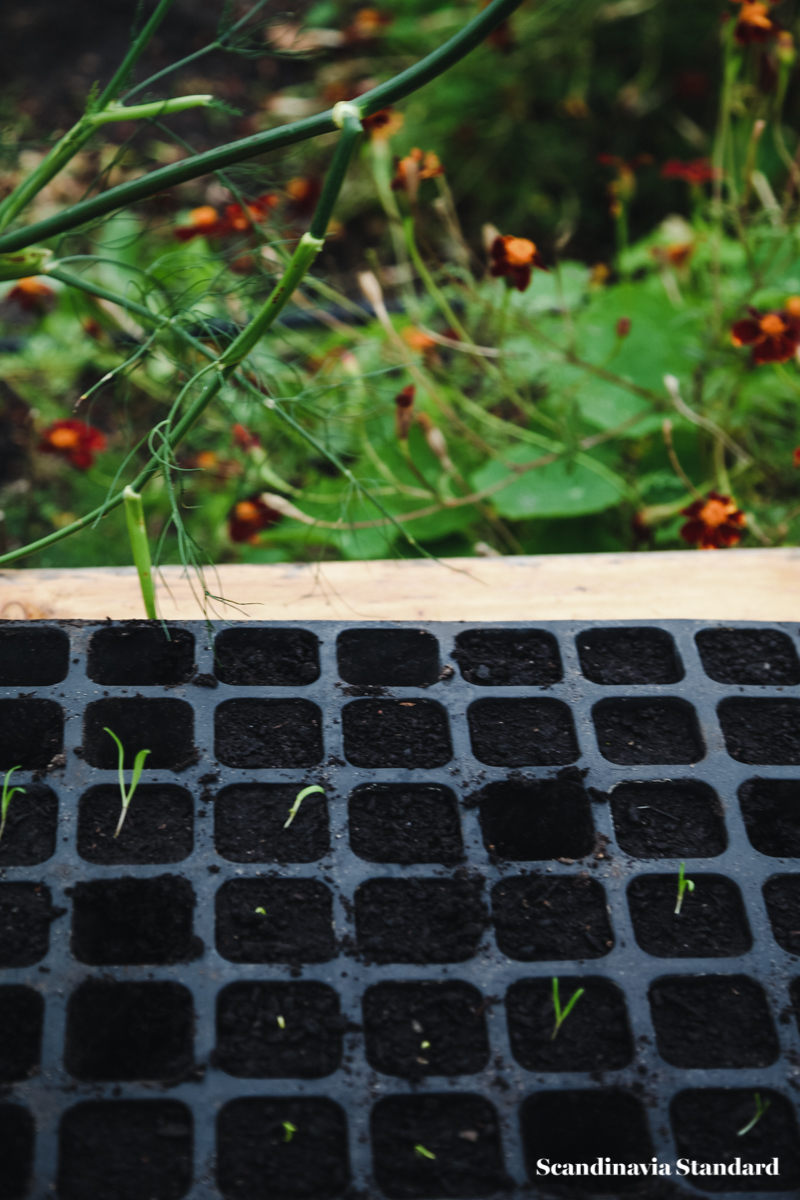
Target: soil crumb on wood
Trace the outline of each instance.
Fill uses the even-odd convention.
[[[467,716],[473,753],[481,762],[499,766],[559,765],[573,762],[580,756],[571,709],[563,701],[546,699],[487,699],[476,700],[468,707]]]
[[[737,698],[723,701],[717,709],[728,752],[733,758],[745,763],[784,765],[800,765],[800,701],[763,699]]]
[[[495,885],[492,892],[492,908],[498,948],[512,959],[531,961],[598,958],[608,954],[614,944],[614,937],[608,915],[604,888],[599,882],[584,875],[555,877],[535,874],[508,878]]]
[[[482,1071],[488,1063],[490,1051],[485,1018],[485,1003],[478,989],[464,982],[450,981],[395,982],[387,981],[368,987],[363,998],[364,1026],[367,1059],[372,1067],[385,1074],[413,1079],[431,1075],[463,1075]]]
[[[360,885],[355,892],[355,917],[358,947],[367,961],[375,963],[395,963],[462,962],[473,956],[488,922],[488,915],[482,897],[483,881],[475,879],[371,879]]]
[[[749,840],[755,849],[761,853],[773,857],[800,857],[800,779],[791,780],[755,778],[745,782],[739,789],[738,797]]]
[[[314,793],[304,798],[288,829],[284,827],[296,797],[306,784],[234,784],[219,792],[214,803],[214,839],[217,852],[231,862],[259,862],[306,863],[321,859],[330,849],[328,810],[325,794]]]
[[[217,679],[226,684],[252,686],[281,686],[289,687],[309,685],[319,677],[319,639],[308,630],[289,628],[248,628],[223,630],[214,640],[215,672]]]
[[[0,1085],[21,1081],[37,1073],[39,1068],[44,1012],[44,1000],[41,994],[29,987],[15,984],[0,985],[0,1028],[2,1035],[0,1042]]]
[[[194,1014],[191,991],[182,985],[167,981],[125,982],[91,979],[81,984],[68,1000],[64,1058],[66,1070],[78,1079],[104,1081],[149,1080],[177,1080],[190,1069],[193,1059]]]
[[[195,639],[192,633],[183,628],[168,626],[168,635],[160,622],[150,625],[131,623],[102,629],[93,634],[89,644],[87,659],[87,674],[93,681],[105,686],[162,686],[183,684],[190,679],[194,670]]]
[[[320,982],[277,983],[241,982],[229,985],[220,992],[217,999],[217,1045],[214,1055],[215,1064],[229,1074],[243,1078],[317,1078],[332,1074],[341,1066],[343,1036],[348,1023],[340,1013],[339,997],[332,987]]]
[[[193,802],[191,794],[185,789],[169,784],[141,784],[137,787],[118,837],[114,836],[121,810],[120,788],[117,784],[95,786],[81,796],[78,814],[77,847],[80,856],[90,862],[109,864],[171,863],[179,861],[191,854],[193,846]]]
[[[800,662],[791,639],[784,633],[774,630],[732,629],[711,629],[698,632],[695,639],[705,672],[712,678],[725,684],[786,686],[800,684]]]
[[[650,986],[649,999],[659,1054],[675,1067],[705,1069],[762,1067],[770,1065],[778,1057],[779,1046],[766,998],[760,985],[748,977],[740,975],[662,977]]]
[[[17,1103],[0,1103],[0,1128],[3,1132],[3,1138],[0,1144],[0,1200],[18,1200],[27,1195],[33,1168],[35,1130],[33,1118],[29,1112]]]
[[[685,674],[672,637],[666,630],[632,627],[587,630],[579,634],[576,639],[582,674],[592,682],[603,685],[630,685],[667,684],[680,681]]]
[[[367,784],[355,789],[349,798],[349,835],[351,848],[356,855],[368,861],[376,862],[456,864],[464,858],[462,835],[456,797],[450,789],[439,785]]]
[[[349,762],[360,767],[425,768],[429,769],[445,765],[452,758],[452,753],[447,712],[439,703],[425,699],[406,700],[360,699],[349,703],[342,709],[342,723],[345,755]]]
[[[26,770],[39,770],[47,768],[54,757],[63,751],[64,710],[57,702],[47,699],[22,698],[18,699],[0,699],[0,772],[6,772],[16,767]]]
[[[796,874],[775,875],[764,884],[763,894],[774,938],[782,948],[792,954],[800,955],[800,875]]]
[[[601,754],[610,761],[624,765],[695,763],[704,757],[704,749],[694,708],[684,701],[675,699],[653,699],[641,700],[621,698],[600,701],[592,710],[598,744]]]
[[[183,700],[168,698],[130,698],[114,697],[91,702],[85,708],[83,742],[84,757],[90,766],[108,770],[118,770],[118,747],[105,728],[111,729],[120,740],[124,749],[125,769],[132,769],[138,751],[146,749],[151,751],[144,763],[144,770],[167,769],[180,772],[197,761],[197,752],[193,744],[194,732],[194,708]]]
[[[511,779],[492,783],[470,798],[470,803],[479,802],[480,822],[485,848],[496,858],[511,861],[525,861],[564,858],[581,858],[593,849],[595,837],[589,797],[581,783],[572,779]]]
[[[202,953],[202,944],[192,933],[195,894],[188,879],[170,874],[148,879],[124,878],[77,883],[73,895],[72,950],[76,958],[92,965],[157,965],[193,960]]]
[[[2,882],[0,886],[0,967],[27,967],[39,961],[48,954],[51,923],[67,911],[62,908],[53,908],[51,890],[43,884],[32,882]]]
[[[579,988],[585,989],[554,1038],[555,1017],[552,978],[521,980],[511,985],[506,995],[505,1005],[512,1052],[516,1060],[528,1070],[549,1072],[618,1070],[632,1062],[634,1048],[623,991],[614,984],[599,977],[559,977],[559,997],[562,1011]]]
[[[323,758],[322,719],[320,709],[312,702],[301,699],[272,700],[262,699],[230,699],[215,708],[215,755],[226,767],[301,768],[316,765]]]
[[[225,882],[216,893],[216,944],[218,952],[229,961],[244,963],[312,963],[328,961],[337,954],[333,930],[332,893],[324,884],[314,879],[242,879]]]
[[[417,629],[366,629],[346,629],[337,637],[337,658],[340,677],[349,683],[360,685],[421,687],[437,682],[440,669],[439,643],[430,632]]]
[[[739,888],[733,881],[720,875],[692,872],[693,892],[685,890],[680,913],[674,911],[677,902],[678,874],[637,875],[628,886],[627,895],[631,918],[637,943],[649,954],[660,957],[689,958],[736,956],[747,952],[752,947],[752,939]]]
[[[563,673],[557,640],[546,631],[475,629],[459,634],[456,638],[456,648],[453,654],[465,679],[472,684],[482,686],[548,686],[561,680]]]
[[[25,794],[18,794],[12,798],[7,811],[6,824],[0,844],[0,867],[33,865],[48,860],[55,853],[58,818],[58,800],[54,791],[45,785],[25,783]],[[13,775],[10,784],[14,786]]]
[[[721,803],[713,789],[706,784],[690,780],[679,780],[674,782],[651,782],[623,783],[611,792],[610,801],[617,844],[623,852],[638,858],[656,858],[709,857],[721,854],[728,844]]]
[[[0,687],[35,687],[48,686],[61,682],[66,678],[69,667],[69,638],[63,630],[51,628],[0,629]]]

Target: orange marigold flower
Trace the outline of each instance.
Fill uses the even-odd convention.
[[[405,191],[413,203],[416,199],[420,182],[444,174],[444,169],[437,155],[433,151],[424,152],[416,147],[411,150],[410,154],[397,162],[395,175],[391,182],[391,189]]]
[[[258,435],[250,432],[246,427],[239,423],[235,423],[232,428],[231,433],[234,444],[240,449],[246,452],[260,445],[260,439]]]
[[[490,273],[496,277],[506,277],[507,287],[514,287],[523,293],[529,286],[533,268],[548,270],[535,244],[527,239],[507,235],[497,237],[491,246],[491,258]]]
[[[387,140],[400,130],[404,123],[404,115],[393,108],[389,107],[362,118],[362,125],[365,132],[371,139],[376,141]]]
[[[23,310],[42,313],[55,300],[55,294],[52,288],[43,283],[36,277],[25,277],[17,280],[14,287],[7,293],[6,300],[15,303]]]
[[[294,177],[288,181],[285,188],[289,201],[289,207],[293,216],[298,217],[304,216],[313,212],[322,189],[322,181],[316,177]]]
[[[363,8],[357,11],[351,23],[344,31],[344,37],[347,42],[369,41],[380,35],[387,26],[393,22],[393,15],[374,8]]]
[[[281,514],[267,505],[258,493],[236,503],[228,516],[229,537],[234,542],[241,543],[246,542],[252,545],[258,545],[260,532],[274,525],[281,519]]]
[[[742,45],[754,43],[762,43],[770,40],[778,34],[780,26],[770,18],[768,3],[764,3],[759,0],[747,0],[733,0],[742,4],[734,32],[734,36],[737,42]]]
[[[792,358],[800,344],[800,317],[788,309],[789,302],[796,311],[798,306],[795,302],[798,298],[792,297],[787,303],[787,308],[779,312],[770,312],[763,314],[753,308],[749,309],[750,317],[734,323],[731,330],[731,339],[734,346],[752,346],[752,362],[757,365],[767,363],[782,363]]]
[[[689,544],[696,545],[701,549],[716,549],[736,545],[741,540],[742,532],[746,526],[746,518],[731,497],[711,491],[705,499],[699,499],[681,511],[681,515],[689,518],[680,531],[681,537]]]
[[[78,419],[68,418],[54,421],[42,431],[38,448],[40,452],[60,455],[80,470],[85,470],[93,465],[95,453],[103,451],[106,447],[106,439],[100,430]]]
[[[687,161],[671,159],[664,163],[660,172],[663,179],[677,179],[698,187],[716,178],[718,172],[707,157],[701,157]]]
[[[663,246],[656,246],[651,249],[651,254],[659,263],[677,268],[681,268],[687,265],[694,252],[695,246],[694,242],[681,242]]]
[[[251,230],[253,222],[263,220],[279,202],[279,197],[272,193],[267,193],[246,204],[246,211],[238,204],[227,205],[222,216],[212,205],[204,205],[189,211],[189,224],[175,228],[174,235],[179,241],[189,241],[198,236],[209,237],[219,237]]]

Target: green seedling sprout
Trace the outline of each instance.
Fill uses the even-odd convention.
[[[22,768],[19,766],[15,766],[7,771],[3,782],[2,795],[0,799],[0,839],[1,841],[6,822],[7,815],[11,800],[16,793],[25,793],[26,789],[19,786],[9,787],[11,775],[16,771]]]
[[[585,988],[579,988],[572,996],[562,1011],[559,995],[559,981],[557,977],[552,977],[552,985],[553,1005],[555,1013],[555,1023],[550,1040],[555,1040],[561,1026],[568,1016],[579,999],[585,992]]]
[[[114,838],[117,838],[122,828],[129,806],[137,787],[143,770],[146,757],[152,752],[148,749],[140,750],[135,757],[131,781],[127,791],[124,778],[124,748],[118,736],[108,728],[104,726],[104,731],[112,737],[117,746],[118,752],[118,766],[119,784],[122,802],[122,807]]]
[[[266,917],[266,912],[265,908],[261,907],[257,907],[254,911],[258,914],[265,915]]]
[[[436,1160],[436,1155],[420,1144],[414,1145],[414,1151],[417,1156],[423,1158],[430,1160]]]
[[[285,829],[289,827],[297,814],[304,798],[313,793],[319,792],[324,794],[324,789],[318,785],[312,785],[301,790],[297,795],[289,811],[288,817],[283,827]]]
[[[281,1015],[278,1015],[276,1019],[278,1026],[281,1030],[284,1030],[286,1026],[285,1018]]]
[[[754,1095],[756,1110],[755,1114],[751,1120],[742,1128],[737,1133],[737,1137],[741,1137],[748,1133],[754,1127],[770,1106],[770,1100],[762,1101],[760,1094],[756,1092]]]
[[[431,1044],[429,1040],[425,1040],[420,1043],[421,1049],[426,1050],[430,1048]]]
[[[293,1136],[297,1131],[297,1127],[289,1121],[283,1121],[282,1124],[284,1131],[284,1142],[290,1142]]]
[[[677,900],[674,911],[675,915],[679,915],[681,911],[685,891],[693,892],[695,888],[694,882],[685,878],[684,872],[685,868],[685,864],[682,860],[680,864],[678,885]]]

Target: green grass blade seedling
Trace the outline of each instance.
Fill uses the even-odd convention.
[[[284,1131],[284,1142],[291,1142],[293,1135],[297,1132],[297,1128],[291,1121],[283,1121],[282,1124]]]
[[[324,789],[318,785],[312,785],[301,790],[297,795],[289,811],[288,817],[283,827],[285,829],[290,826],[298,812],[302,801],[309,795],[316,792],[324,793]]]
[[[675,915],[679,915],[681,911],[684,895],[686,891],[693,892],[695,888],[695,883],[684,876],[685,864],[682,860],[680,864],[678,885],[677,900],[674,911]]]
[[[7,815],[11,800],[16,793],[25,793],[26,789],[22,787],[18,786],[11,788],[9,786],[11,775],[22,767],[16,765],[7,771],[3,782],[2,795],[0,799],[0,839],[1,841],[6,823]]]
[[[766,1112],[772,1103],[768,1100],[762,1101],[760,1093],[756,1092],[754,1095],[756,1110],[755,1114],[751,1120],[737,1132],[737,1137],[741,1137],[747,1134],[757,1123]]]
[[[414,1145],[414,1151],[417,1156],[429,1160],[436,1160],[436,1155],[420,1144]]]
[[[584,993],[586,989],[582,988],[577,989],[563,1009],[561,1007],[559,993],[559,981],[557,977],[552,977],[552,985],[553,1005],[555,1013],[555,1023],[550,1040],[555,1040],[561,1026],[568,1016],[577,1002]]]
[[[116,734],[106,726],[103,730],[110,735],[116,743],[118,752],[118,774],[122,805],[119,820],[114,834],[114,838],[118,837],[123,825],[129,806],[137,787],[143,770],[146,757],[152,752],[148,749],[141,750],[136,754],[130,786],[126,791],[124,776],[124,749],[122,743]]]

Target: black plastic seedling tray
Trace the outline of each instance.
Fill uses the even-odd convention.
[[[795,627],[670,621],[617,623],[453,624],[244,623],[210,632],[205,625],[136,623],[45,622],[0,624],[0,773],[22,764],[0,849],[0,1200],[92,1200],[414,1198],[523,1195],[796,1196],[800,1190],[800,967],[800,668]],[[671,1165],[670,1179],[537,1177],[537,1161],[593,1163],[597,1158]],[[119,734],[128,752],[152,750],[119,840],[112,838],[119,807],[115,750],[105,726]],[[781,1176],[675,1177],[675,1161],[769,1163],[778,1156]],[[553,1041],[552,976],[565,1002],[579,986],[587,989]],[[289,829],[282,826],[298,789],[317,782],[325,791],[307,796]],[[673,915],[680,861],[696,887]],[[746,1135],[758,1094],[770,1107]]]

